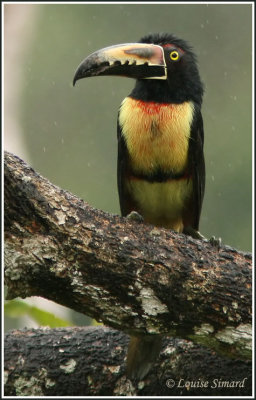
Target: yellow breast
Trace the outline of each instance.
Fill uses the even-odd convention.
[[[160,183],[156,182],[152,183],[145,180],[137,179],[131,179],[126,182],[126,186],[128,190],[132,195],[133,199],[137,205],[137,210],[143,217],[145,222],[182,232],[183,228],[183,215],[184,207],[187,203],[192,193],[192,179],[169,180]]]
[[[133,171],[148,174],[160,169],[165,172],[179,173],[186,167],[188,155],[188,144],[190,133],[190,127],[192,122],[194,109],[193,103],[187,102],[180,104],[163,104],[151,102],[145,102],[127,97],[121,104],[119,120],[126,143],[132,162]]]

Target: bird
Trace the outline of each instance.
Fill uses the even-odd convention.
[[[197,58],[190,43],[170,33],[154,33],[143,36],[139,41],[109,46],[92,53],[81,62],[75,73],[73,85],[81,78],[109,75],[135,78],[135,85],[132,91],[122,102],[118,111],[117,134],[118,145],[117,166],[117,178],[120,207],[122,216],[140,215],[145,223],[168,229],[200,238],[199,223],[205,187],[204,134],[203,120],[201,111],[204,88],[199,72]],[[161,348],[161,335],[149,335],[131,336],[127,358],[127,376],[132,379],[143,380],[156,361]]]

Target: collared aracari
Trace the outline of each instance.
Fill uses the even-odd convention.
[[[199,228],[199,221],[205,185],[205,170],[203,150],[204,135],[201,108],[203,93],[203,87],[199,74],[195,55],[188,43],[170,34],[152,34],[144,37],[137,43],[120,44],[102,49],[90,55],[79,65],[74,78],[74,83],[81,78],[103,75],[116,75],[135,78],[136,84],[130,95],[124,99],[119,109],[117,134],[118,138],[118,188],[121,212],[124,217],[134,211],[138,212],[147,223],[185,233],[197,232]],[[140,337],[131,337],[127,359],[127,372],[130,377],[141,379],[148,373],[160,350],[161,341],[158,336],[147,335]]]

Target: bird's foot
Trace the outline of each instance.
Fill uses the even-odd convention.
[[[141,223],[145,220],[144,219],[138,212],[134,211],[133,211],[127,215],[126,218],[130,221],[134,222]]]
[[[198,231],[197,230],[190,227],[188,227],[184,229],[183,233],[184,233],[194,238],[194,239],[205,240],[207,239]]]
[[[203,240],[207,240],[200,232],[190,227],[188,227],[182,232],[194,238],[195,239]],[[215,236],[212,236],[208,241],[212,246],[218,248],[216,249],[220,249],[222,242],[221,238],[215,238]]]

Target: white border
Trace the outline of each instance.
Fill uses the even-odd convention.
[[[216,1],[211,2],[199,1],[172,2],[168,1],[126,1],[122,2],[108,1],[94,1],[88,2],[80,1],[64,1],[60,2],[56,1],[26,1],[22,2],[16,1],[5,1],[1,3],[2,19],[2,60],[4,60],[4,5],[16,4],[18,5],[25,4],[51,5],[54,4],[71,4],[69,5],[80,4],[96,5],[98,4],[115,5],[119,4],[144,5],[160,4],[164,5],[169,4],[183,4],[230,5],[252,5],[252,55],[254,55],[254,35],[255,31],[254,20],[254,2],[242,1],[236,2],[222,1],[224,2]],[[253,354],[252,383],[253,387],[252,392],[252,396],[167,396],[132,396],[134,398],[146,398],[153,399],[157,398],[176,399],[206,399],[210,398],[219,399],[227,399],[231,398],[238,399],[254,399],[255,389],[254,372],[255,374],[255,360],[254,351],[255,339],[253,334]],[[254,192],[254,181],[255,175],[253,166],[255,165],[255,159],[254,148],[255,142],[254,135],[255,121],[254,108],[255,104],[254,75],[255,70],[254,57],[252,57],[252,143],[252,221],[254,222],[255,215],[254,210],[255,199]],[[3,95],[4,91],[4,65],[2,62],[2,91],[1,95],[2,101],[2,136],[2,148],[1,152],[2,160],[1,187],[2,191],[1,200],[1,206],[2,216],[1,220],[2,224],[2,228],[1,232],[3,241],[4,212],[3,205],[3,181],[4,175],[3,171],[4,139],[3,133],[4,121],[4,99]],[[114,399],[130,397],[130,396],[54,396],[15,396],[15,398],[22,398],[48,399],[52,398],[69,399],[94,399],[99,398]],[[4,396],[4,391],[3,387],[4,377],[3,369],[4,365],[3,355],[4,337],[3,331],[4,321],[4,311],[3,307],[4,301],[3,295],[1,307],[2,314],[1,318],[2,326],[2,335],[1,346],[2,352],[1,356],[2,368],[1,372],[2,380],[1,394],[3,399],[13,399],[13,396]],[[254,223],[252,223],[252,255],[255,256],[255,246],[254,246],[255,230]],[[254,262],[253,265],[253,286],[252,286],[253,300],[255,295],[254,274]],[[254,307],[254,302],[253,305],[253,333],[255,328]],[[4,266],[3,249],[2,247],[1,256],[1,265]],[[2,284],[4,280],[3,267],[1,272]],[[3,292],[3,283],[2,285],[2,294]]]

